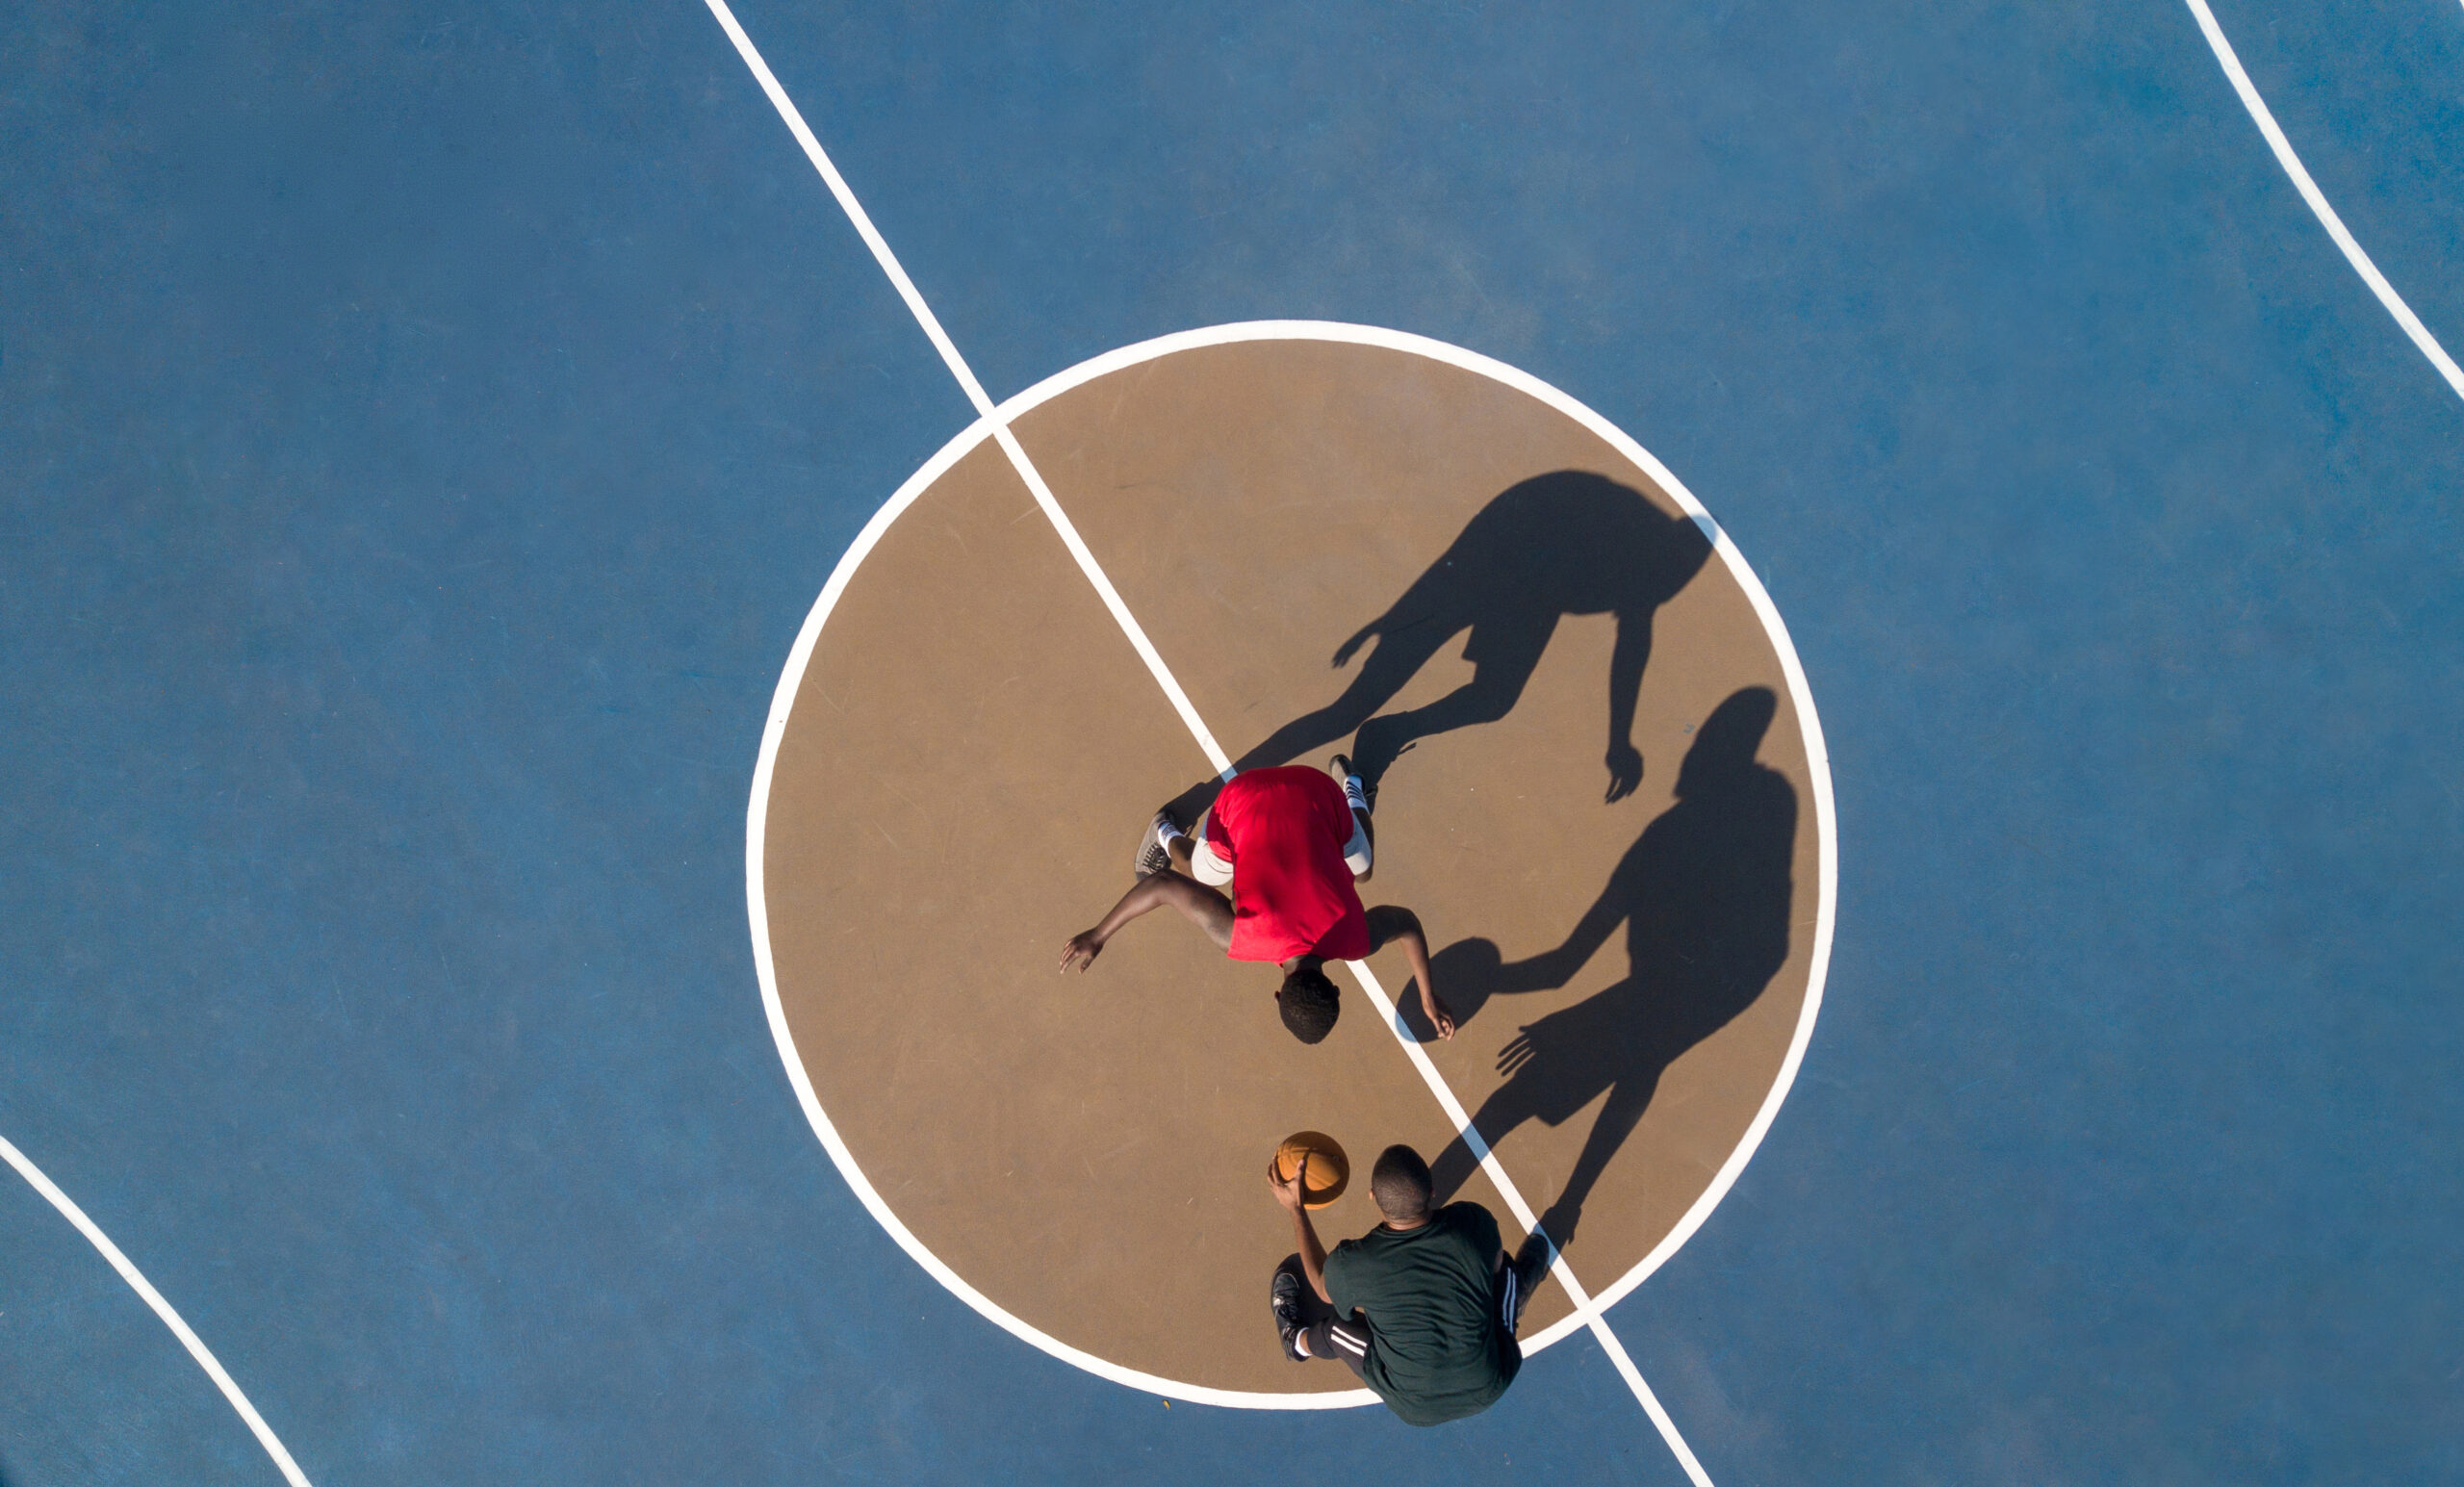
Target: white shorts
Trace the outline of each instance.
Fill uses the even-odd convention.
[[[1199,883],[1218,887],[1229,886],[1234,877],[1234,865],[1220,858],[1207,839],[1205,832],[1212,813],[1210,809],[1202,815],[1193,841],[1191,863],[1193,875]],[[1373,851],[1367,831],[1354,812],[1354,830],[1343,852],[1347,863],[1355,879],[1366,876],[1373,866]]]

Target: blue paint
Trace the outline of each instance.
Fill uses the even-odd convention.
[[[1144,335],[1253,316],[1329,316],[1436,335],[1527,367],[1623,423],[1698,491],[1765,577],[1803,652],[1833,747],[1842,827],[1841,938],[1812,1056],[1763,1153],[1707,1228],[1613,1320],[1718,1481],[2429,1481],[2462,1474],[2451,1236],[2464,1226],[2453,923],[2464,922],[2464,586],[2457,577],[2460,407],[2309,221],[2178,5],[1794,10],[1757,0],[1681,8],[790,7],[762,0],[742,17],[995,396]],[[997,1334],[906,1262],[838,1183],[786,1093],[754,992],[740,885],[742,812],[767,694],[807,604],[870,510],[967,417],[962,398],[700,7],[299,10],[243,4],[11,13],[0,250],[0,1125],[146,1266],[319,1481],[1255,1481],[1302,1458],[1476,1481],[1676,1481],[1674,1466],[1588,1337],[1542,1355],[1489,1416],[1429,1434],[1363,1412],[1290,1419],[1178,1407],[1097,1382]],[[2361,240],[2453,348],[2456,145],[2449,56],[2451,7],[2255,13],[2219,13]],[[154,1478],[271,1471],[134,1301],[29,1194],[0,1208],[11,1295],[90,1296],[0,1361],[0,1473],[75,1477],[57,1422],[106,1420],[141,1392],[144,1441],[210,1436]]]
[[[0,1185],[0,1376],[11,1398],[0,1442],[0,1482],[14,1487],[62,1482],[101,1484],[279,1480],[256,1440],[182,1346],[82,1236],[12,1169],[1,1167],[9,1182]]]

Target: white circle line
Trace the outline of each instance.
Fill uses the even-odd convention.
[[[1041,1351],[1116,1383],[1183,1400],[1237,1408],[1275,1409],[1342,1408],[1376,1402],[1367,1389],[1327,1394],[1270,1394],[1212,1389],[1132,1370],[1076,1348],[1019,1319],[976,1290],[921,1242],[886,1203],[833,1125],[813,1090],[783,1010],[767,926],[764,872],[767,806],[779,743],[821,629],[859,567],[900,515],[945,472],[992,435],[993,422],[980,418],[942,447],[875,513],[840,559],[800,630],[772,701],[752,786],[747,832],[746,867],[749,914],[757,975],[769,1026],[795,1095],[820,1142],[860,1201],[903,1250],[940,1284],[987,1320]]]
[[[1527,1356],[1558,1342],[1628,1295],[1690,1239],[1731,1190],[1766,1135],[1797,1076],[1820,1009],[1834,938],[1837,868],[1835,804],[1827,750],[1801,660],[1769,595],[1737,548],[1696,498],[1657,458],[1605,418],[1552,385],[1497,360],[1429,338],[1378,327],[1312,320],[1235,322],[1179,332],[1116,348],[1063,371],[1006,399],[945,444],[884,503],[841,556],[790,649],[767,719],[749,800],[746,866],[748,905],[757,971],[769,1022],[791,1086],[823,1146],[868,1212],[924,1269],[986,1319],[1046,1353],[1112,1381],[1175,1398],[1237,1408],[1324,1409],[1375,1402],[1370,1391],[1291,1394],[1218,1390],[1151,1375],[1089,1354],[1019,1320],[968,1284],[919,1241],[882,1199],[830,1121],[808,1081],[781,1004],[766,920],[763,874],[766,812],[778,747],[821,628],[856,572],[888,528],[932,483],[994,432],[1051,398],[1103,375],[1180,351],[1246,342],[1313,341],[1373,346],[1425,357],[1506,385],[1574,420],[1652,477],[1701,526],[1761,621],[1783,669],[1801,729],[1815,808],[1819,881],[1811,965],[1797,1025],[1776,1079],[1749,1126],[1705,1191],[1659,1243],[1615,1282],[1524,1345]]]

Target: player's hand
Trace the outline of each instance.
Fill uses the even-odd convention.
[[[1309,1156],[1304,1152],[1293,1177],[1288,1182],[1281,1177],[1279,1171],[1279,1156],[1270,1158],[1269,1174],[1270,1185],[1279,1204],[1296,1215],[1303,1211],[1305,1200],[1305,1181]]]
[[[1457,1030],[1457,1024],[1449,1008],[1433,992],[1424,988],[1422,998],[1424,1010],[1439,1040],[1450,1040]]]
[[[1065,946],[1060,961],[1060,969],[1065,973],[1073,967],[1083,972],[1091,965],[1103,948],[1103,942],[1091,930],[1072,937]]]
[[[1630,742],[1613,744],[1608,750],[1605,761],[1609,776],[1609,782],[1604,797],[1605,803],[1615,803],[1631,795],[1641,782],[1644,773],[1644,756]]]

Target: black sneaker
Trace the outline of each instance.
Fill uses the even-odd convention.
[[[1309,1355],[1298,1350],[1297,1340],[1303,1328],[1301,1299],[1303,1281],[1301,1276],[1289,1268],[1279,1268],[1273,1277],[1270,1289],[1270,1303],[1284,1353],[1293,1361],[1308,1361]]]
[[[1170,868],[1170,854],[1160,838],[1161,829],[1168,824],[1179,831],[1180,827],[1167,808],[1157,810],[1147,826],[1134,862],[1135,877],[1142,880]]]
[[[1532,1294],[1548,1276],[1557,1250],[1544,1231],[1536,1230],[1527,1235],[1510,1266],[1515,1283],[1514,1315],[1509,1321],[1510,1326],[1519,1324],[1521,1311],[1527,1305]]]

